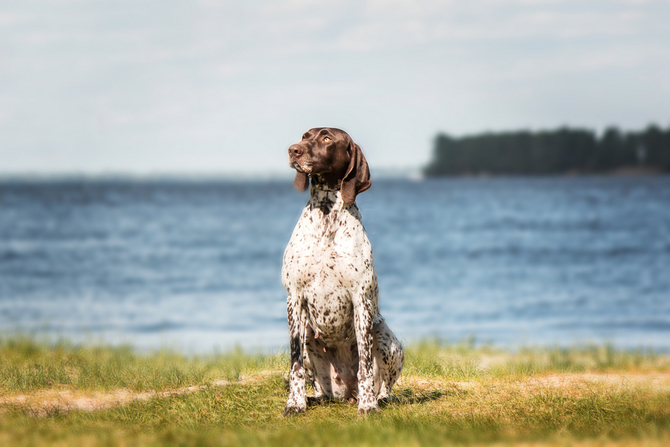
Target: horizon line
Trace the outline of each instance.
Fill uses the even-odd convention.
[[[111,171],[105,172],[76,172],[0,172],[0,182],[14,181],[134,181],[260,181],[291,180],[295,174],[291,170],[283,171],[268,170],[259,172],[182,172],[176,171],[154,172]],[[370,168],[371,172],[374,176],[384,178],[415,178],[420,174],[421,168]]]

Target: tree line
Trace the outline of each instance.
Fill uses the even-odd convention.
[[[664,130],[655,125],[650,125],[645,130],[624,132],[615,127],[608,128],[600,136],[591,130],[565,127],[547,131],[522,131],[491,133],[455,138],[445,134],[439,134],[435,137],[433,158],[423,170],[426,176],[488,174],[530,174],[583,173],[602,173],[624,168],[637,167],[660,172],[670,172],[670,127]]]

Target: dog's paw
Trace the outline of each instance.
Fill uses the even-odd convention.
[[[303,414],[307,411],[305,407],[296,406],[298,405],[287,404],[285,407],[283,414],[284,417],[294,416],[298,415]]]
[[[306,413],[306,399],[299,399],[289,398],[285,407],[283,414],[284,417],[297,415]]]
[[[374,404],[368,405],[361,405],[359,401],[358,414],[360,416],[365,416],[370,413],[378,412],[379,411],[379,407],[377,403],[375,402]]]

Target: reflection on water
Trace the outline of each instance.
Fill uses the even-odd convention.
[[[621,347],[645,346],[670,351],[670,177],[438,179],[415,182],[404,180],[379,180],[357,199],[373,246],[380,283],[382,312],[396,333],[407,341],[432,335],[456,341],[470,335],[502,345],[539,344],[610,341]],[[0,329],[51,332],[71,338],[129,342],[141,347],[173,346],[198,351],[239,344],[247,348],[286,348],[285,294],[279,278],[283,250],[307,197],[293,192],[289,181],[257,183],[205,182],[7,182],[0,185]]]

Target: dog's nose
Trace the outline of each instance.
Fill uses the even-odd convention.
[[[304,151],[303,152],[303,148],[299,145],[297,144],[293,144],[295,145],[290,146],[288,150],[289,156],[296,159],[302,156]]]

